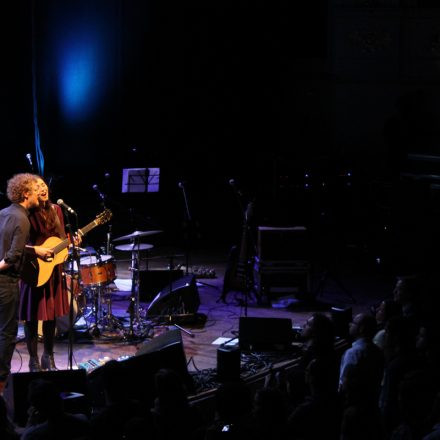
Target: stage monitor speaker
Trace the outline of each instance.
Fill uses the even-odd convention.
[[[147,316],[181,315],[196,314],[200,304],[200,299],[196,282],[196,279],[194,275],[187,275],[167,286],[156,296],[150,304],[147,310]]]
[[[242,350],[247,351],[281,351],[288,350],[291,346],[293,338],[292,321],[290,318],[270,318],[248,317],[240,317],[239,324],[239,345]]]
[[[138,350],[136,355],[124,360],[119,361],[123,375],[124,387],[128,398],[138,400],[145,403],[149,407],[153,404],[155,396],[154,379],[155,373],[162,368],[170,369],[176,372],[181,378],[189,393],[194,392],[194,386],[191,375],[188,372],[186,358],[184,351],[180,330],[179,329],[169,330],[149,341],[143,343]],[[100,406],[104,403],[104,389],[102,373],[106,366],[105,365],[89,372],[89,381],[91,392],[91,401],[94,406]]]
[[[167,270],[163,269],[151,269],[147,270],[143,270],[139,271],[139,287],[140,301],[149,302],[165,287],[171,283],[183,277],[184,273],[182,269]]]
[[[87,397],[87,373],[83,368],[76,370],[65,370],[18,373],[14,373],[8,376],[3,396],[6,403],[9,417],[19,426],[25,426],[28,416],[27,412],[29,407],[28,398],[28,394],[29,384],[36,379],[44,379],[52,382],[63,395],[71,393],[77,393]],[[66,411],[76,412],[69,405],[69,399],[64,399]],[[86,398],[82,401],[85,405]]]

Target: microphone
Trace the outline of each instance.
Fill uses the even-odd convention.
[[[105,195],[101,192],[97,184],[93,184],[95,185],[92,185],[92,189],[96,191],[101,199],[103,200],[105,199]]]
[[[178,187],[182,189],[184,189],[185,184],[183,183],[185,182],[182,181],[178,182]]]
[[[65,209],[70,213],[76,215],[77,215],[75,211],[69,206],[61,199],[58,199],[57,202],[57,204]]]
[[[32,155],[29,153],[27,153],[26,156],[27,159],[32,169],[33,169]]]

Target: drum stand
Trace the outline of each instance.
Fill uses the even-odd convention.
[[[129,300],[129,305],[127,311],[129,314],[129,328],[125,335],[125,339],[130,340],[137,339],[140,337],[135,334],[135,326],[138,330],[142,331],[150,327],[148,323],[140,317],[141,311],[139,297],[139,279],[140,245],[139,239],[135,239],[132,254],[131,265],[130,269],[132,276],[131,294]]]
[[[99,301],[102,306],[104,301],[107,305],[107,309],[106,314],[101,309],[101,317],[96,324],[101,327],[103,332],[113,332],[122,331],[124,328],[122,324],[118,318],[112,313],[112,302],[108,286],[100,286],[98,289],[98,293]]]
[[[93,324],[89,327],[88,332],[95,338],[102,337],[104,332],[111,333],[121,331],[124,329],[123,325],[117,317],[112,312],[112,302],[109,293],[108,285],[102,285],[100,286],[95,286],[90,288],[91,296],[93,299],[92,311],[93,317]],[[107,310],[103,311],[103,303],[107,304]]]
[[[101,332],[98,325],[100,320],[102,319],[101,300],[100,287],[96,288],[97,287],[92,287],[87,290],[91,293],[91,297],[93,300],[92,309],[88,316],[93,315],[93,324],[88,328],[88,332],[90,333],[92,337],[97,338],[101,337]]]

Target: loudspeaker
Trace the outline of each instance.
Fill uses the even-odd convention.
[[[27,397],[29,385],[34,379],[43,379],[53,382],[62,394],[75,393],[87,395],[87,375],[84,369],[66,370],[48,371],[28,373],[14,373],[8,376],[3,395],[6,402],[9,417],[19,426],[25,426],[28,417],[27,413],[29,406]],[[69,412],[68,399],[65,399],[65,409]]]
[[[159,270],[143,270],[139,271],[139,288],[140,300],[147,302],[151,301],[154,297],[158,293],[165,287],[171,283],[183,277],[184,273],[182,269],[169,270],[161,269],[163,270],[157,269]]]
[[[246,317],[240,317],[239,324],[239,345],[242,350],[247,351],[281,351],[289,349],[293,339],[292,320],[288,318],[268,318]]]
[[[235,381],[240,379],[241,356],[241,352],[238,346],[229,346],[225,345],[221,346],[217,349],[217,379],[220,381]]]
[[[153,404],[155,396],[154,381],[154,376],[157,371],[162,368],[172,369],[180,376],[187,389],[190,393],[194,391],[194,384],[192,378],[188,372],[181,334],[179,329],[167,331],[151,340],[142,344],[135,355],[125,360],[119,361],[123,375],[124,387],[126,391],[127,397],[138,400],[145,403],[149,408]],[[89,372],[89,382],[91,390],[91,398],[93,406],[101,406],[104,402],[104,391],[102,374],[105,365]]]
[[[183,315],[196,313],[200,304],[200,299],[196,282],[196,279],[194,275],[188,275],[172,283],[164,288],[153,300],[150,304],[147,310],[147,316],[173,315]]]

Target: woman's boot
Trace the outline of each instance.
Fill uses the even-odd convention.
[[[54,359],[54,352],[53,354],[55,331],[55,319],[50,321],[43,321],[43,336],[44,352],[41,358],[41,367],[45,370],[52,371],[57,370]]]
[[[29,355],[29,372],[37,372],[42,371],[38,357],[38,321],[26,321],[24,326],[26,342]]]

